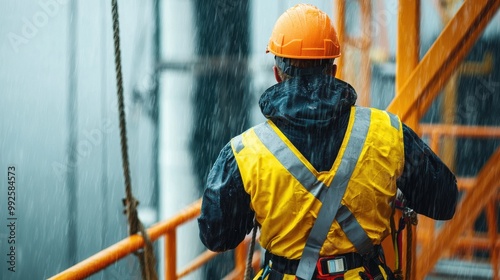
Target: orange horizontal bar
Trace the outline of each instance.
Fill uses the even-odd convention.
[[[197,257],[185,268],[178,273],[177,276],[178,279],[183,277],[196,270],[213,258],[219,253],[208,250],[207,250]]]
[[[500,138],[500,127],[494,126],[475,126],[457,125],[435,124],[420,124],[419,131],[421,135],[431,135],[431,134],[447,136],[469,137],[474,138]]]
[[[467,237],[459,238],[457,241],[457,248],[465,248],[469,249],[470,248],[487,250],[491,251],[493,250],[500,249],[500,238],[497,238],[493,245],[491,239],[487,236],[486,235],[483,237]]]
[[[83,279],[101,270],[141,248],[145,246],[144,239],[139,234],[134,234],[97,253],[81,262],[48,279]],[[192,219],[196,218],[200,214],[201,200],[201,199],[191,204],[174,217],[170,219],[158,223],[149,228],[147,231],[151,241],[154,241],[167,232]]]
[[[234,251],[235,255],[235,268],[223,279],[236,279],[241,278],[242,273],[240,272],[245,271],[246,265],[247,249],[251,241],[251,238],[248,234],[243,241],[237,246]],[[216,256],[218,253],[207,250],[200,255],[191,262],[180,272],[176,274],[176,279],[179,279],[187,275],[196,270]],[[252,265],[253,267],[256,261],[257,268],[260,263],[260,255],[258,251],[254,252],[254,256]]]
[[[466,62],[460,65],[458,72],[462,75],[476,76],[479,75],[489,75],[493,69],[493,63],[494,59],[493,55],[489,52],[486,52],[483,58],[483,61],[479,62]]]

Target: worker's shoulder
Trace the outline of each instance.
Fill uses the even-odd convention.
[[[400,119],[397,115],[385,110],[373,107],[372,107],[355,106],[356,110],[369,111],[370,113],[370,118],[372,122],[376,120],[385,122],[389,123],[394,127],[399,130],[404,125]]]
[[[267,123],[267,121],[263,122],[256,124],[237,135],[232,138],[230,142],[237,141],[241,141],[240,139],[245,136],[249,134],[254,132],[256,130],[261,130]]]
[[[239,134],[235,136],[231,139],[229,143],[233,150],[237,153],[243,149],[244,147],[248,145],[248,141],[249,135],[251,135],[255,134],[255,130],[260,130],[265,126],[267,122],[262,122],[251,127]],[[245,138],[247,140],[242,140]]]
[[[358,110],[369,110],[376,113],[382,114],[386,114],[390,116],[390,117],[394,117],[399,119],[399,116],[398,118],[397,114],[392,113],[386,110],[374,107],[367,107],[361,106],[355,105],[357,106],[353,106]]]

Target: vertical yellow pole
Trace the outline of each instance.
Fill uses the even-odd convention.
[[[371,36],[370,24],[371,22],[371,0],[358,0],[360,12],[362,34],[358,37],[350,37],[346,32],[345,24],[346,16],[346,0],[335,0],[334,3],[337,12],[336,17],[337,32],[341,49],[341,57],[337,59],[337,78],[347,81],[357,90],[358,94],[357,104],[363,106],[370,106],[370,100],[371,76],[370,58]],[[344,62],[348,63],[348,68],[343,67]]]
[[[248,242],[243,241],[239,246],[235,248],[234,252],[235,270],[239,272],[240,276],[239,280],[240,279],[243,280],[243,278],[246,266],[246,260],[249,242]]]
[[[336,21],[338,37],[340,45],[341,53],[341,57],[337,58],[337,70],[336,77],[340,79],[344,79],[343,70],[343,61],[345,57],[345,0],[334,0],[334,6],[337,10],[337,16]]]
[[[420,34],[420,0],[400,0],[398,14],[398,27],[396,57],[396,69],[395,86],[397,95],[408,80],[411,74],[418,64],[419,60]],[[413,225],[412,256],[406,256],[405,250],[403,253],[403,260],[407,260],[407,258],[411,258],[411,267],[416,268],[416,246],[417,234],[416,227]],[[417,132],[419,122],[417,108],[410,115],[410,117],[404,122]],[[412,279],[415,279],[415,269],[411,269]],[[403,261],[402,266],[405,272],[407,268],[405,267],[406,261]],[[407,248],[404,244],[401,248]],[[408,240],[404,240],[405,244]]]
[[[398,25],[396,63],[396,77],[395,82],[396,94],[398,94],[418,64],[419,60],[420,34],[419,32],[420,26],[420,0],[399,0]],[[405,123],[417,132],[418,126],[418,109],[411,113],[411,117],[406,120]]]
[[[174,228],[174,229],[169,231],[165,236],[165,280],[176,280],[176,264],[176,229]]]
[[[443,97],[444,97],[442,105],[442,122],[446,124],[454,124],[455,120],[457,100],[457,94],[458,84],[460,76],[457,71],[452,74],[449,80],[443,90]],[[456,143],[456,139],[446,138],[443,141],[443,153],[438,155],[442,157],[443,161],[454,172],[455,163]],[[445,1],[439,1],[438,8],[441,15],[443,26],[447,25],[454,13],[454,6],[456,6],[456,0],[449,0]]]
[[[372,10],[371,1],[360,1],[360,6],[362,21],[362,26],[363,34],[360,39],[363,43],[360,50],[361,54],[360,68],[359,72],[361,76],[361,80],[358,84],[359,86],[358,103],[360,106],[364,106],[369,107],[371,104],[370,91],[371,93],[371,62],[370,58],[371,42],[371,32],[370,27]]]
[[[455,124],[455,120],[457,100],[457,94],[459,79],[459,74],[456,72],[451,75],[451,76],[448,82],[445,86],[443,90],[443,94],[442,117],[442,122],[449,125]],[[442,159],[445,164],[453,171],[455,170],[456,139],[448,137],[443,139],[442,148],[444,152],[438,154]]]

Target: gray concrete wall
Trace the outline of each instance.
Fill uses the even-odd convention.
[[[76,112],[76,165],[68,164],[69,115],[68,108],[70,37],[70,2],[61,0],[15,1],[0,0],[0,8],[0,241],[0,279],[44,279],[69,267],[68,246],[68,215],[70,207],[76,210],[77,219],[75,225],[76,260],[81,260],[127,236],[126,219],[122,212],[122,201],[124,190],[119,143],[118,114],[117,114],[110,1],[77,1],[75,41]],[[134,193],[143,206],[147,206],[151,197],[151,141],[152,125],[141,103],[133,102],[131,95],[133,88],[141,85],[150,70],[150,31],[152,22],[150,4],[131,1],[120,1],[122,53],[129,147]],[[9,271],[7,262],[11,244],[6,243],[11,232],[7,230],[7,168],[12,165],[16,167],[16,189],[15,272]],[[130,258],[94,278],[101,279],[123,279],[130,275],[137,275],[137,260]],[[76,204],[68,205],[69,189],[66,178],[71,171],[76,173]]]

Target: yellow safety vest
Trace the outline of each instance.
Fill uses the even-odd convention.
[[[362,228],[363,234],[370,244],[379,244],[390,232],[391,203],[396,195],[396,180],[402,172],[404,163],[404,150],[402,124],[396,116],[382,110],[352,106],[350,118],[342,144],[332,168],[328,171],[317,171],[270,120],[252,128],[232,139],[231,144],[241,175],[245,190],[251,196],[251,207],[255,212],[257,221],[261,226],[260,245],[272,253],[290,259],[300,259],[310,233],[322,207],[322,201],[330,203],[324,197],[331,186],[346,185],[335,220],[331,221],[326,237],[319,253],[320,256],[330,256],[358,251],[363,244],[353,244],[346,234],[352,221]]]

